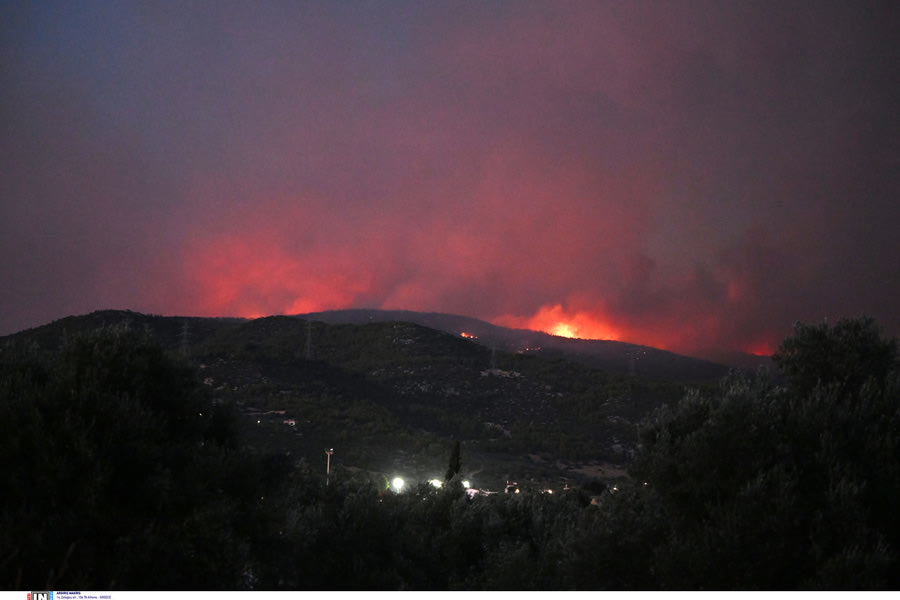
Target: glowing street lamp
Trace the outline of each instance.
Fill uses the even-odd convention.
[[[438,488],[438,489],[442,487],[443,483],[443,482],[437,479],[433,479],[429,480],[429,482],[433,487]]]
[[[464,480],[460,483],[462,483],[463,487],[467,489],[471,488],[470,481],[468,480]]]
[[[391,486],[395,491],[396,493],[400,493],[405,483],[403,479],[399,477],[395,477],[392,481]]]

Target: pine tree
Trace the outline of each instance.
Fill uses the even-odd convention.
[[[459,473],[461,467],[460,454],[460,443],[457,439],[454,443],[453,449],[451,453],[448,469],[444,481],[449,482],[453,477]]]

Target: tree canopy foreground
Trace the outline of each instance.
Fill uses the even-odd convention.
[[[779,372],[731,373],[714,389],[694,389],[653,413],[640,427],[640,449],[630,468],[630,480],[612,488],[586,486],[559,494],[503,494],[469,497],[455,479],[439,490],[423,481],[398,494],[348,472],[335,471],[329,483],[303,460],[256,450],[244,444],[235,407],[214,400],[191,365],[158,347],[147,335],[118,326],[76,336],[51,353],[26,347],[0,351],[0,461],[5,466],[0,497],[0,585],[5,589],[432,589],[644,590],[649,589],[896,589],[900,584],[900,525],[895,508],[900,492],[900,402],[896,340],[886,338],[872,319],[862,318],[812,325],[798,324],[773,357]],[[465,447],[447,447],[451,475],[466,461]]]

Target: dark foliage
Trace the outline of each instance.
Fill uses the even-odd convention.
[[[222,518],[241,508],[237,496],[226,499],[222,490],[230,481],[228,448],[235,445],[233,416],[226,406],[212,406],[191,369],[173,361],[146,338],[125,328],[114,328],[75,337],[57,355],[5,357],[0,382],[0,434],[4,471],[0,530],[4,587],[8,589],[36,588],[177,587],[232,587],[243,555],[228,543],[229,533]],[[208,560],[198,579],[192,566]],[[148,561],[160,569],[147,570]]]
[[[633,476],[648,483],[648,492],[661,509],[668,526],[664,543],[655,548],[655,572],[661,587],[722,589],[897,588],[898,521],[892,506],[900,492],[900,416],[894,341],[883,341],[869,319],[838,322],[834,327],[798,325],[793,336],[784,341],[775,357],[789,383],[787,387],[776,386],[766,375],[728,377],[716,393],[690,393],[677,407],[660,410],[642,432],[644,449],[633,466]]]
[[[836,387],[840,395],[853,395],[860,392],[867,381],[880,385],[885,382],[890,372],[897,369],[897,344],[895,339],[883,339],[881,330],[873,318],[864,317],[855,319],[842,319],[832,326],[824,323],[818,325],[796,324],[793,335],[784,340],[772,359],[788,379],[794,391],[803,394],[810,394],[817,386]]]
[[[327,486],[320,469],[258,442],[262,437],[246,434],[225,393],[214,396],[194,370],[133,329],[111,328],[77,335],[47,353],[33,347],[0,353],[0,458],[4,467],[0,503],[0,584],[3,588],[146,589],[478,590],[811,589],[897,589],[900,527],[894,508],[900,489],[900,408],[895,342],[883,340],[870,320],[858,320],[833,326],[799,327],[778,352],[786,386],[766,374],[729,376],[715,389],[689,391],[678,403],[656,410],[640,429],[641,446],[628,479],[615,485],[596,482],[560,493],[526,492],[469,497],[460,485],[413,484],[399,495],[360,472],[336,468]],[[307,358],[262,333],[241,351],[268,356],[274,368]],[[347,404],[336,409],[340,419],[383,419],[383,406]],[[324,382],[335,372],[325,363],[303,363],[309,377]],[[448,471],[460,471],[460,445],[454,444]],[[437,444],[435,454],[445,461],[447,446]],[[348,355],[343,365],[372,358]],[[440,355],[457,347],[450,339]],[[209,344],[224,343],[211,333]]]
[[[449,482],[452,479],[459,474],[461,466],[461,461],[460,450],[461,446],[459,441],[454,441],[453,448],[451,453],[447,471],[444,480]]]

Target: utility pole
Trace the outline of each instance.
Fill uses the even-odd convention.
[[[629,402],[632,406],[634,403],[634,396],[635,374],[636,373],[635,366],[635,358],[636,349],[633,348],[629,350],[629,376],[628,380]]]
[[[330,473],[330,462],[331,456],[334,452],[334,448],[325,448],[325,452],[327,456],[326,463],[326,485],[329,485]]]
[[[310,319],[307,323],[307,328],[306,351],[306,360],[312,360],[312,322]]]

